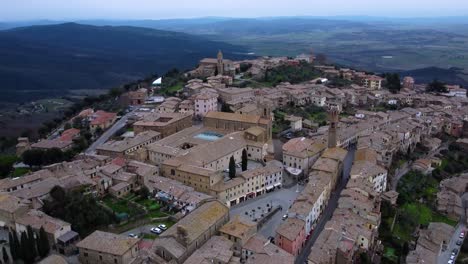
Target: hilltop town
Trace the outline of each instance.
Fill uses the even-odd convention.
[[[45,263],[173,264],[234,263],[262,264],[307,263],[312,264],[353,263],[446,263],[457,255],[464,236],[466,221],[466,207],[463,198],[468,186],[468,109],[467,89],[438,82],[422,84],[408,75],[401,80],[393,75],[384,76],[329,64],[310,53],[294,57],[263,57],[240,61],[230,61],[219,51],[216,58],[201,59],[197,68],[177,75],[169,87],[165,76],[131,87],[112,97],[113,103],[125,106],[119,113],[97,108],[85,108],[40,141],[32,142],[26,137],[19,138],[15,154],[23,160],[14,167],[26,173],[0,180],[0,212],[1,236],[10,241],[9,250],[2,253],[3,259]],[[28,250],[32,243],[27,238],[37,237],[37,250]]]

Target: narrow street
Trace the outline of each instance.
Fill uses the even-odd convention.
[[[108,129],[85,151],[86,154],[94,154],[96,150],[96,148],[103,144],[113,136],[116,132],[125,127],[129,117],[135,112],[133,111],[132,111],[121,117],[122,118],[115,123],[114,122],[113,126]]]
[[[336,189],[332,194],[327,206],[324,211],[318,222],[314,231],[310,237],[306,242],[305,246],[301,252],[296,258],[295,264],[302,264],[306,262],[309,254],[313,245],[317,239],[324,227],[326,223],[332,216],[334,211],[337,207],[339,198],[342,191],[345,187],[349,178],[353,161],[354,159],[355,149],[349,149],[348,154],[345,159],[344,163],[343,176]]]
[[[461,232],[465,232],[465,226],[462,224],[460,224],[456,226],[455,231],[452,235],[450,242],[448,244],[447,249],[439,254],[438,261],[439,264],[447,264],[450,259],[453,250],[457,249],[457,253],[454,258],[455,259],[457,258],[460,248],[461,247],[456,244],[458,240],[459,241],[463,242],[464,239],[463,239],[459,237]]]

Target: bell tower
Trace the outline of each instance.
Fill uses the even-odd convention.
[[[337,128],[339,120],[339,109],[338,105],[330,105],[328,108],[328,112],[329,120],[330,124],[328,134],[328,148],[333,148],[337,146]]]
[[[217,69],[218,75],[224,75],[224,68],[223,57],[223,53],[219,49],[217,56]]]

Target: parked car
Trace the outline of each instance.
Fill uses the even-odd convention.
[[[463,239],[465,235],[464,232],[461,232],[459,236],[459,238],[462,238]]]
[[[161,229],[157,227],[154,227],[150,229],[151,232],[157,234],[161,234],[162,232],[162,230]]]
[[[289,217],[288,216],[286,213],[285,215],[283,215],[282,219],[285,220]]]
[[[461,246],[462,245],[462,241],[460,240],[459,239],[456,243],[456,245]]]
[[[458,249],[454,248],[456,249],[453,249],[452,254],[455,255],[458,253]]]
[[[167,230],[167,226],[164,224],[160,224],[159,223],[158,228],[164,231],[165,230]]]
[[[128,237],[134,238],[138,238],[138,235],[136,234],[131,233],[127,235],[129,236]]]

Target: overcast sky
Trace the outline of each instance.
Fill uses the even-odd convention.
[[[381,16],[394,17],[454,16],[468,15],[468,0],[216,0],[71,0],[0,0],[0,21],[47,19],[54,20],[99,19],[158,19],[214,16],[237,17],[293,16],[328,16],[351,15]]]

